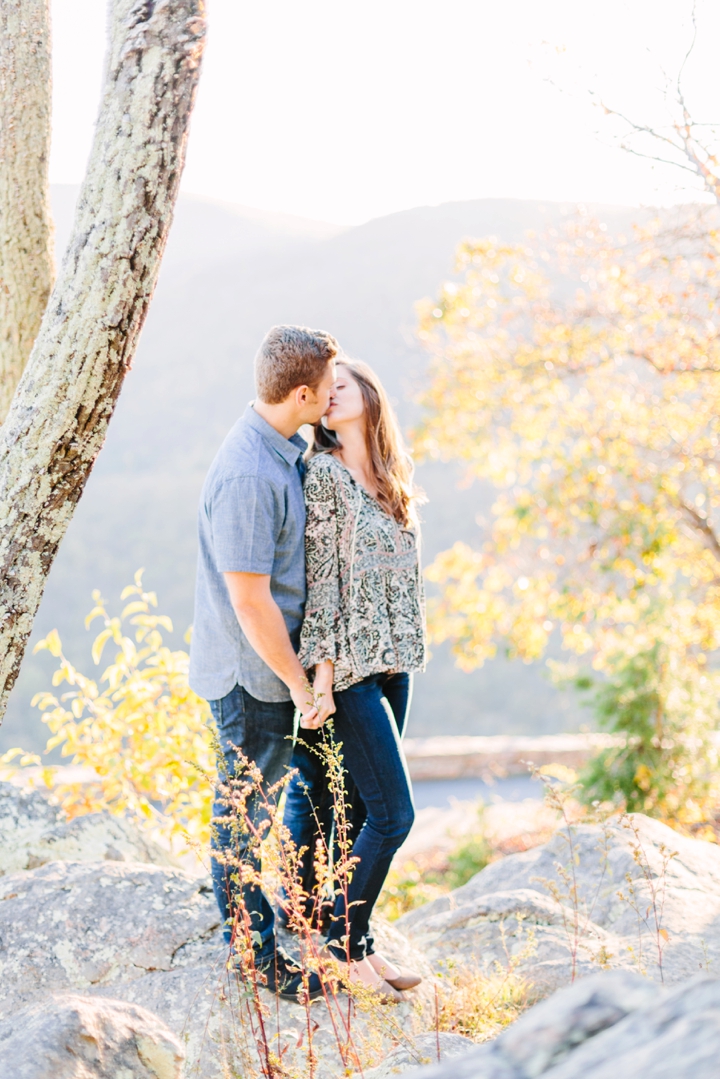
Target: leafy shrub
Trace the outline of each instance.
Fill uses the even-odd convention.
[[[51,732],[45,751],[60,745],[62,755],[92,770],[95,777],[88,782],[63,784],[54,789],[69,817],[100,810],[133,816],[169,839],[187,837],[206,844],[209,836],[215,765],[208,704],[192,692],[188,685],[188,653],[172,650],[164,644],[161,629],[172,632],[171,619],[151,612],[158,605],[155,593],[143,591],[141,570],[120,597],[129,601],[118,618],[109,616],[99,592],[92,593],[96,604],[85,620],[87,626],[100,617],[104,627],[93,642],[92,658],[99,665],[105,648],[111,641],[119,650],[97,682],[83,675],[64,656],[59,635],[54,629],[34,650],[46,650],[61,661],[51,680],[56,688],[65,682],[71,688],[59,697],[47,691],[33,698]],[[134,639],[123,632],[124,622],[134,627]]]
[[[668,647],[657,642],[650,650],[616,655],[608,665],[606,681],[599,683],[585,677],[575,680],[579,689],[592,692],[591,704],[601,726],[618,735],[617,744],[598,753],[580,774],[581,794],[585,802],[613,802],[630,812],[642,812],[679,825],[693,825],[712,816],[718,804],[718,748],[713,734],[717,721],[718,675],[712,671],[698,671],[696,666],[686,664]]]

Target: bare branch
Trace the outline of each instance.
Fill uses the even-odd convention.
[[[720,541],[706,518],[700,515],[696,509],[679,499],[679,507],[686,515],[692,524],[695,530],[701,534],[705,540],[706,545],[720,562]]]
[[[623,143],[621,147],[624,151],[632,155],[645,159],[668,165],[689,172],[693,175],[697,175],[697,169],[679,162],[663,158],[647,153],[635,149]],[[679,147],[677,152],[682,152]]]
[[[684,107],[684,96],[682,90],[682,79],[686,65],[695,47],[697,39],[697,7],[696,0],[693,3],[692,13],[693,35],[687,51],[679,69],[676,84],[678,99]]]

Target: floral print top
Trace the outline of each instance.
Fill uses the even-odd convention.
[[[334,690],[341,691],[373,674],[384,672],[411,672],[423,670],[426,660],[424,594],[419,562],[419,532],[416,526],[402,527],[351,475],[345,466],[330,453],[316,455],[309,463],[304,485],[307,516],[305,539],[307,584],[307,599],[298,657],[306,670],[329,658],[334,664]]]

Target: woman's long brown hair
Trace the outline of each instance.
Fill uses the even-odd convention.
[[[344,367],[359,387],[363,398],[366,422],[366,443],[377,489],[377,500],[383,508],[403,526],[407,526],[414,521],[413,502],[418,498],[412,483],[412,463],[405,446],[396,416],[379,379],[370,366],[363,362],[343,357],[336,361],[338,367]],[[326,452],[341,448],[341,441],[335,432],[327,428],[320,422],[316,426],[312,454]]]

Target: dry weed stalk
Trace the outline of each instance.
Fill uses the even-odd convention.
[[[320,1059],[315,1048],[318,1009],[324,1009],[344,1074],[359,1073],[389,1044],[405,1043],[416,1056],[412,1038],[371,987],[348,981],[342,964],[326,955],[315,929],[324,902],[342,895],[345,921],[343,940],[349,964],[348,888],[357,859],[352,855],[352,830],[345,790],[341,745],[335,742],[330,724],[319,750],[325,765],[334,808],[334,841],[324,835],[317,820],[318,841],[314,855],[317,884],[309,896],[302,886],[299,862],[311,852],[304,848],[296,849],[282,820],[281,795],[293,772],[266,789],[260,770],[235,747],[236,762],[233,774],[224,773],[217,789],[226,814],[215,822],[228,828],[232,838],[229,848],[213,851],[213,857],[227,866],[233,913],[225,998],[239,1002],[238,1030],[232,1035],[244,1058],[243,1079],[262,1074],[263,1079],[316,1079]],[[242,900],[241,885],[267,888],[270,881],[276,896],[282,893],[282,904],[296,937],[304,979],[304,992],[299,993],[304,1028],[293,1049],[282,1036],[279,1000],[265,992],[266,976],[255,965],[255,947],[260,941]],[[308,981],[310,971],[321,977],[323,993],[314,1004],[309,1000]],[[255,1045],[255,1066],[248,1064]]]
[[[658,969],[661,980],[664,984],[663,954],[665,945],[670,941],[668,931],[662,924],[665,905],[668,867],[672,859],[678,856],[678,852],[672,851],[663,843],[658,846],[661,862],[659,874],[655,874],[650,865],[647,853],[643,845],[637,823],[631,816],[625,815],[621,818],[622,827],[630,831],[633,837],[630,844],[633,859],[641,874],[640,879],[647,888],[650,902],[645,906],[646,901],[640,894],[635,880],[629,871],[625,877],[627,887],[625,891],[621,890],[616,894],[620,900],[626,902],[636,914],[638,931],[638,949],[637,954],[630,948],[640,971],[645,973],[643,966],[642,933],[644,927],[650,933],[654,940]]]
[[[564,931],[567,939],[571,962],[571,983],[577,976],[578,954],[591,925],[593,912],[607,874],[609,846],[608,815],[601,814],[597,806],[595,816],[601,828],[598,848],[602,869],[597,886],[589,902],[584,900],[580,892],[578,877],[580,854],[576,836],[576,824],[571,811],[579,786],[575,772],[561,765],[550,765],[539,769],[531,767],[532,775],[543,783],[545,803],[560,816],[559,835],[566,845],[567,857],[565,864],[556,860],[554,867],[560,882],[548,878],[538,877],[530,878],[544,886],[558,906]],[[593,958],[603,968],[608,967],[611,957],[603,946],[597,953],[591,952]]]
[[[578,886],[579,849],[576,840],[576,827],[569,810],[579,787],[571,770],[555,765],[532,770],[534,776],[544,783],[546,802],[559,814],[561,822],[559,833],[567,847],[567,865],[555,861],[554,866],[561,883],[545,878],[533,878],[544,885],[558,905],[571,957],[571,982],[576,978],[578,953],[592,921],[592,914],[607,874],[610,836],[610,816],[598,802],[593,803],[593,817],[583,816],[585,822],[591,821],[600,825],[599,851],[603,868],[590,903],[582,900]],[[615,820],[632,834],[630,845],[633,860],[641,874],[635,878],[629,870],[625,875],[626,887],[616,893],[618,899],[628,904],[636,916],[638,939],[637,948],[629,945],[628,950],[641,973],[646,974],[643,951],[643,932],[647,931],[653,939],[657,966],[661,982],[664,982],[663,955],[670,936],[663,923],[666,894],[668,865],[678,855],[661,842],[658,848],[661,863],[657,874],[653,871],[636,822],[631,815],[622,814]],[[604,945],[591,956],[603,969],[610,968],[612,957]],[[647,890],[642,895],[637,881]]]

